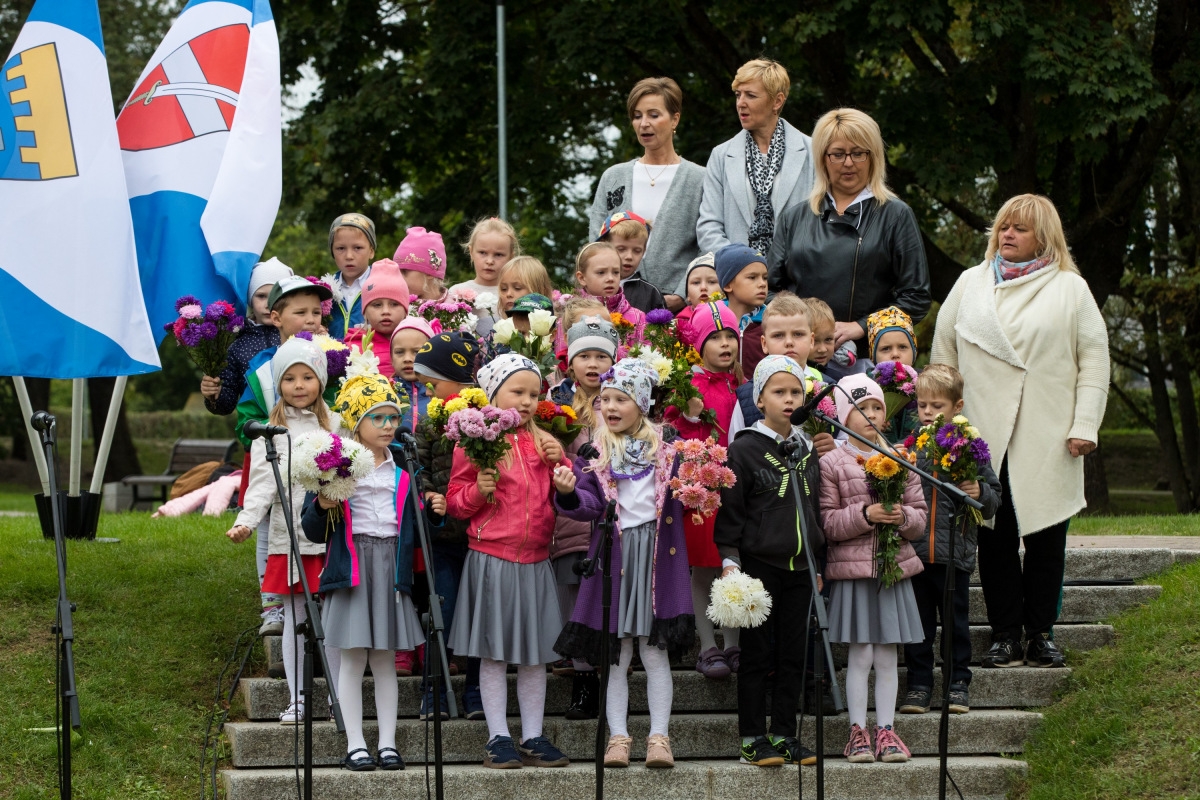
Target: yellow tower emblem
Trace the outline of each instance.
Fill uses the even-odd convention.
[[[46,43],[15,54],[4,65],[0,80],[4,102],[0,102],[0,179],[19,180],[47,180],[78,175],[65,96],[57,50],[54,43]]]

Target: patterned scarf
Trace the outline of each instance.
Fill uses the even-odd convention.
[[[1019,263],[1009,262],[997,252],[992,262],[993,269],[999,283],[1026,276],[1041,269],[1050,263],[1049,258],[1041,258]]]
[[[624,449],[611,453],[610,469],[615,478],[636,480],[644,477],[654,468],[654,459],[649,456],[650,441],[629,435],[620,436],[623,441]]]
[[[750,131],[746,131],[746,153],[747,175],[756,203],[752,223],[749,230],[749,246],[761,253],[767,253],[773,237],[774,215],[770,197],[775,179],[781,169],[786,149],[784,120],[780,118],[772,135],[766,155],[761,152]]]

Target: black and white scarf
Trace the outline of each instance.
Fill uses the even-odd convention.
[[[785,122],[780,118],[772,135],[766,155],[761,152],[750,131],[746,131],[746,153],[747,175],[756,203],[748,237],[748,245],[759,253],[766,253],[771,245],[774,225],[774,214],[771,202],[771,194],[776,177],[781,169],[785,154]]]

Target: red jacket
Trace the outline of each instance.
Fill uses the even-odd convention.
[[[737,403],[737,381],[733,372],[711,372],[701,367],[694,367],[691,380],[703,399],[705,408],[715,411],[716,425],[704,422],[692,422],[683,416],[685,410],[669,406],[664,414],[664,422],[676,428],[682,438],[702,440],[714,435],[719,445],[728,446],[728,431],[733,411]]]
[[[468,521],[467,535],[470,548],[508,561],[520,563],[536,563],[547,559],[556,517],[553,502],[552,467],[542,459],[530,432],[523,428],[514,434],[509,434],[511,465],[501,464],[493,503],[489,503],[476,486],[478,471],[460,447],[455,447],[451,475],[446,495],[448,513],[456,518]]]
[[[877,573],[875,558],[876,545],[875,526],[867,523],[862,510],[877,501],[870,495],[863,468],[857,461],[860,451],[850,443],[820,458],[821,479],[820,484],[821,520],[827,544],[825,577],[829,580],[852,580],[873,578]],[[927,515],[927,508],[920,480],[915,473],[909,472],[900,508],[905,517],[905,523],[899,532],[903,538],[911,541],[923,536]],[[922,571],[923,565],[908,540],[901,545],[898,562],[906,579]]]

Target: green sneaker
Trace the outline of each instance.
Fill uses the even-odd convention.
[[[762,767],[781,767],[786,759],[776,750],[766,736],[758,736],[751,743],[742,745],[740,752],[740,763],[750,765]]]

